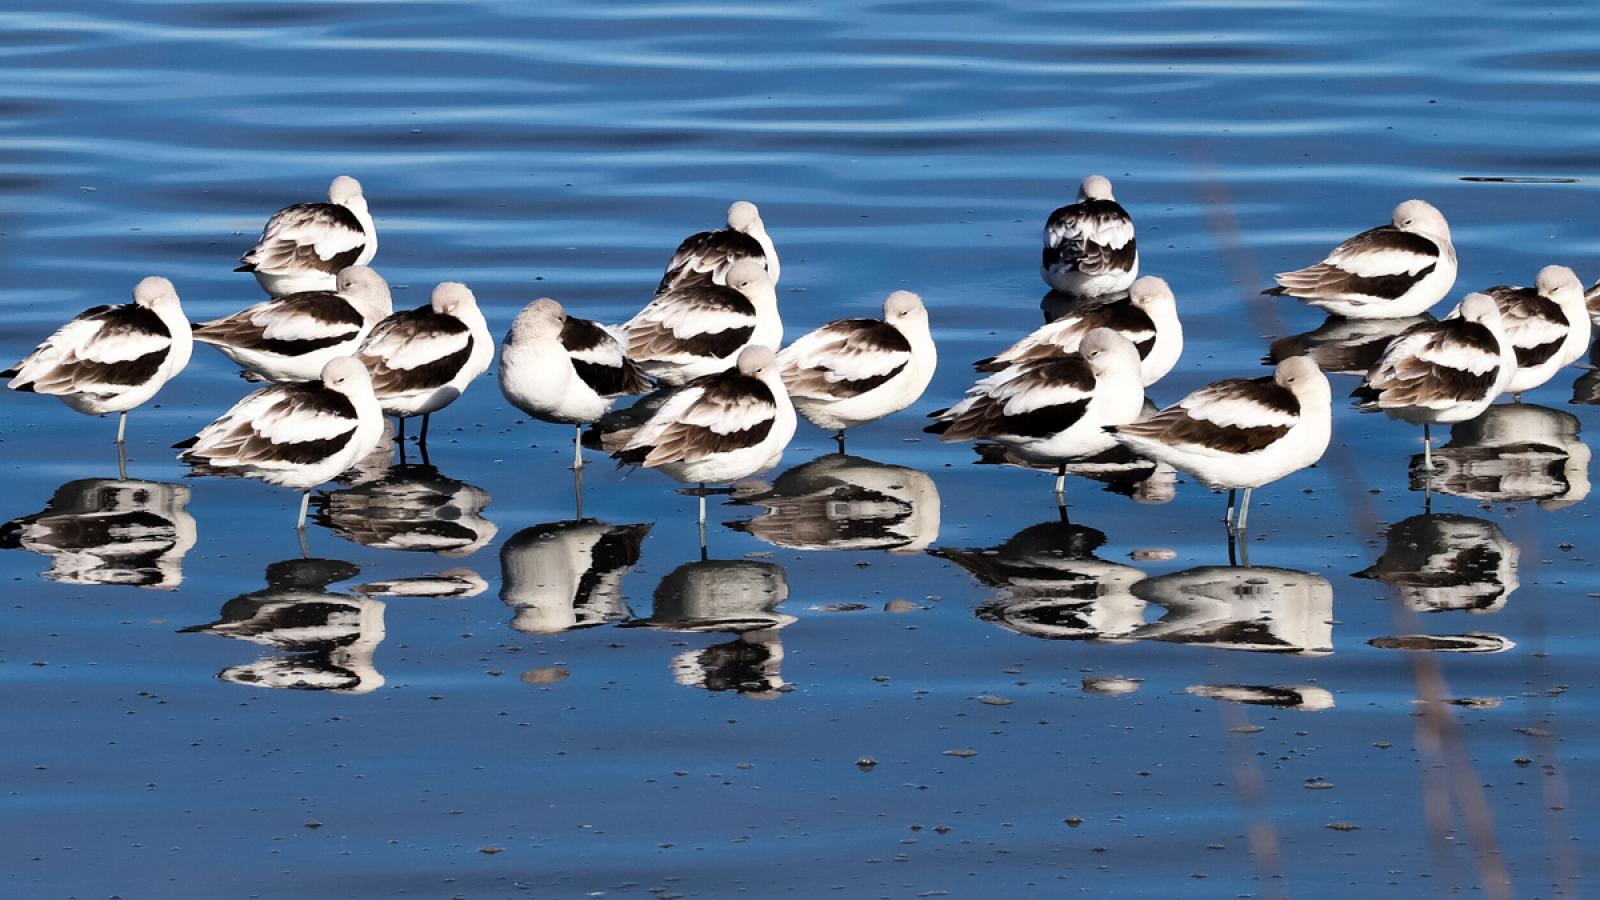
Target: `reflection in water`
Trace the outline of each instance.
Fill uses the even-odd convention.
[[[1589,360],[1589,368],[1576,379],[1573,386],[1572,404],[1600,405],[1600,339],[1590,347]],[[1591,318],[1595,317],[1596,302],[1593,298],[1600,297],[1600,282],[1590,289],[1590,299]]]
[[[1433,635],[1419,634],[1377,637],[1367,642],[1372,646],[1385,649],[1395,649],[1416,651],[1475,653],[1500,653],[1515,647],[1515,643],[1502,635],[1478,632],[1456,635]]]
[[[1536,500],[1542,509],[1562,509],[1584,500],[1590,489],[1588,473],[1591,451],[1579,436],[1579,420],[1570,413],[1531,404],[1512,403],[1492,406],[1477,418],[1452,426],[1449,443],[1432,449],[1433,473],[1426,472],[1421,454],[1411,458],[1410,487],[1415,491],[1432,490],[1486,502],[1502,502]]]
[[[769,699],[787,689],[780,672],[783,650],[778,631],[797,620],[775,610],[788,596],[787,576],[781,567],[770,562],[746,560],[703,560],[682,565],[664,578],[654,593],[652,615],[647,619],[629,621],[625,625],[676,631],[737,633],[737,639],[701,650],[689,650],[675,657],[670,665],[677,683],[713,691],[735,691],[750,698]]]
[[[998,594],[975,611],[979,618],[1023,635],[1050,639],[1109,640],[1125,638],[1144,624],[1145,602],[1128,591],[1146,576],[1138,569],[1100,559],[1093,552],[1107,541],[1104,533],[1088,527],[1053,521],[1026,527],[998,547],[966,549],[941,548],[931,552],[962,566],[986,586],[998,589]]]
[[[391,468],[396,451],[394,423],[385,416],[383,428],[376,446],[366,455],[356,460],[354,464],[336,479],[337,483],[344,485],[360,485],[379,480],[386,476]]]
[[[1136,631],[1133,637],[1236,650],[1314,654],[1331,653],[1333,591],[1330,582],[1318,575],[1289,569],[1255,566],[1203,566],[1141,580],[1131,588],[1135,595],[1168,610],[1162,618]]]
[[[209,633],[265,645],[284,654],[223,670],[217,677],[223,681],[272,688],[364,694],[381,686],[385,681],[373,666],[373,654],[385,635],[383,601],[328,591],[328,585],[353,578],[360,570],[349,562],[321,559],[294,559],[271,564],[266,571],[267,588],[231,599],[223,607],[216,622],[181,629],[185,632]]]
[[[1176,496],[1177,472],[1170,465],[1149,460],[1119,445],[1095,455],[1079,458],[1065,465],[1065,473],[1103,483],[1106,492],[1125,496],[1140,504],[1157,505],[1170,502]],[[979,443],[973,446],[980,465],[1004,465],[1050,472],[1057,471],[1055,466],[1034,464],[1015,456],[1003,444]],[[1146,413],[1153,409],[1147,404]]]
[[[1142,684],[1142,679],[1118,676],[1105,676],[1103,677],[1084,677],[1081,682],[1081,687],[1084,693],[1105,696],[1119,696],[1136,692]]]
[[[368,596],[417,597],[441,599],[458,599],[476,596],[488,588],[487,582],[472,569],[464,567],[455,567],[435,574],[382,580],[364,583],[353,588],[355,592]]]
[[[1466,610],[1477,612],[1498,612],[1518,585],[1518,549],[1493,522],[1461,515],[1433,514],[1410,517],[1390,527],[1385,550],[1374,566],[1354,574],[1358,577],[1376,579],[1397,588],[1406,607],[1423,612]]]
[[[1318,711],[1332,708],[1335,704],[1333,695],[1325,689],[1314,685],[1269,685],[1217,684],[1190,685],[1185,691],[1192,695],[1242,704],[1265,705],[1282,708],[1291,708],[1309,711]]]
[[[1309,356],[1326,374],[1345,374],[1365,376],[1394,337],[1412,325],[1433,320],[1432,316],[1392,319],[1350,319],[1331,315],[1314,331],[1279,339],[1272,344],[1263,362],[1273,365],[1295,356]]]
[[[621,579],[639,560],[642,541],[651,528],[651,524],[611,525],[591,518],[534,525],[515,533],[501,548],[502,585],[500,599],[515,610],[511,628],[528,634],[553,634],[573,629],[589,627],[624,618],[628,614],[621,592]]]
[[[494,538],[497,527],[481,514],[490,502],[490,495],[481,488],[442,475],[434,466],[422,464],[396,465],[378,480],[318,495],[313,502],[316,522],[344,538],[373,548],[433,552],[452,558],[470,555]]]
[[[734,503],[763,505],[768,510],[753,519],[731,522],[727,526],[781,547],[803,550],[858,550],[879,549],[901,553],[919,553],[938,537],[942,504],[934,479],[916,469],[880,463],[836,452],[799,465],[778,476],[770,489],[752,492],[736,489]]]
[[[144,481],[105,479],[84,479],[66,483],[56,490],[44,511],[19,518],[0,526],[0,548],[22,548],[51,557],[51,565],[43,577],[69,584],[129,585],[159,589],[174,589],[182,583],[182,559],[198,539],[195,520],[186,510],[191,494],[186,486]]]

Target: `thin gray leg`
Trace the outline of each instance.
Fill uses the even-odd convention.
[[[124,442],[127,419],[127,412],[121,412],[119,415],[119,423],[115,443],[121,446]]]
[[[1242,535],[1247,529],[1247,524],[1248,510],[1253,488],[1245,488],[1240,507],[1238,519],[1237,529]]]
[[[1234,530],[1234,515],[1237,497],[1237,489],[1229,489],[1227,504],[1225,515],[1225,525],[1230,535]]]
[[[304,530],[306,524],[309,500],[309,490],[302,493],[302,500],[300,506],[296,528]]]
[[[707,556],[706,523],[706,498],[705,486],[702,482],[699,486],[699,494],[698,507],[699,511],[698,522],[701,559],[705,560]]]
[[[584,464],[581,445],[582,425],[575,426],[574,450],[574,460],[572,468],[575,470],[581,470]]]

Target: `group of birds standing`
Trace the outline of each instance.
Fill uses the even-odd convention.
[[[342,175],[331,183],[328,201],[292,205],[273,215],[237,270],[251,272],[270,298],[224,318],[191,326],[170,280],[154,276],[139,282],[129,305],[95,307],[75,317],[5,374],[12,389],[54,395],[82,413],[119,415],[117,442],[124,440],[127,412],[148,401],[188,364],[194,341],[211,344],[240,366],[246,379],[268,382],[178,447],[197,473],[248,477],[303,491],[298,526],[304,527],[309,490],[336,477],[379,446],[386,416],[422,418],[420,440],[425,446],[431,415],[450,405],[494,360],[497,348],[471,289],[455,281],[438,284],[426,306],[395,312],[387,282],[369,266],[377,251],[377,230],[358,181]],[[785,346],[777,298],[780,257],[755,205],[741,200],[729,207],[726,228],[694,234],[679,245],[649,302],[625,324],[609,326],[570,315],[555,299],[537,299],[520,312],[499,347],[499,382],[508,402],[537,420],[576,426],[573,467],[582,468],[584,445],[698,487],[703,540],[706,485],[731,483],[776,466],[802,415],[843,444],[845,430],[905,409],[922,398],[938,363],[927,310],[916,294],[897,290],[884,301],[882,317],[832,321]],[[1174,368],[1183,351],[1183,334],[1173,290],[1160,277],[1141,276],[1134,224],[1103,176],[1084,179],[1076,202],[1052,212],[1044,229],[1042,276],[1065,301],[1062,315],[977,365],[981,378],[926,429],[947,439],[997,442],[1015,463],[1055,470],[1058,504],[1071,464],[1118,448],[1185,471],[1215,490],[1229,489],[1228,528],[1244,529],[1251,491],[1317,462],[1331,439],[1331,387],[1325,374],[1308,355],[1282,358],[1268,377],[1220,380],[1159,411],[1147,408],[1145,391]],[[1529,391],[1583,355],[1591,335],[1583,288],[1572,270],[1550,265],[1530,288],[1503,286],[1468,295],[1447,318],[1410,321],[1393,336],[1354,394],[1360,405],[1425,427],[1479,416],[1501,393]],[[1314,266],[1278,275],[1274,290],[1349,319],[1410,319],[1442,300],[1455,282],[1456,256],[1445,218],[1428,203],[1411,199],[1395,209],[1392,223],[1351,237]],[[1246,492],[1234,523],[1234,491]]]

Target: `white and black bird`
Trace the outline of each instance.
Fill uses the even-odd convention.
[[[695,233],[680,244],[668,265],[657,289],[658,295],[675,287],[698,282],[727,283],[731,268],[740,260],[749,259],[760,261],[768,272],[773,286],[780,280],[779,258],[755,204],[748,201],[737,201],[730,206],[727,213],[727,229]]]
[[[1119,333],[1101,327],[1085,336],[1074,354],[1021,362],[980,379],[955,406],[932,414],[939,420],[923,429],[948,441],[987,439],[998,442],[1024,462],[1057,467],[1055,494],[1062,497],[1066,467],[1072,460],[1100,453],[1116,445],[1106,427],[1135,421],[1145,404],[1138,349]]]
[[[372,450],[384,431],[384,422],[366,370],[354,357],[340,357],[325,364],[320,381],[277,384],[252,392],[192,438],[174,445],[184,449],[179,458],[193,466],[195,474],[246,477],[302,491],[297,528],[304,528],[310,489],[336,477]]]
[[[701,376],[732,369],[741,350],[750,346],[779,347],[783,332],[772,278],[760,260],[746,259],[735,263],[728,271],[726,284],[695,280],[660,293],[618,331],[625,339],[626,355],[650,376],[667,385],[680,385]]]
[[[428,305],[392,314],[374,326],[356,354],[371,374],[372,387],[385,413],[400,418],[402,439],[404,418],[420,415],[424,417],[420,438],[425,444],[431,415],[454,402],[489,365],[495,354],[494,342],[474,295],[463,283],[447,282],[436,285]]]
[[[1353,575],[1376,580],[1395,587],[1407,608],[1420,612],[1463,610],[1478,613],[1497,612],[1518,586],[1519,549],[1492,521],[1451,514],[1427,514],[1414,516],[1393,524],[1387,533],[1385,551],[1374,565]]]
[[[13,391],[56,396],[73,409],[92,416],[119,413],[116,443],[124,442],[127,413],[153,398],[166,383],[184,369],[192,355],[192,331],[171,281],[155,276],[142,279],[134,289],[132,304],[95,306],[74,317],[14,366],[0,373]]]
[[[438,599],[465,599],[479,595],[488,588],[488,582],[469,567],[454,567],[437,573],[416,576],[389,578],[356,585],[353,590],[357,593],[370,597],[420,597]]]
[[[1322,261],[1310,267],[1276,275],[1278,286],[1263,292],[1268,295],[1297,297],[1307,304],[1347,318],[1403,318],[1421,315],[1446,295],[1455,282],[1458,261],[1447,221],[1436,208],[1422,200],[1408,200],[1395,208],[1391,224],[1367,230],[1342,242]]]
[[[350,266],[370,264],[377,250],[376,230],[359,182],[350,176],[338,176],[329,186],[329,202],[295,204],[281,209],[268,220],[256,245],[242,257],[237,271],[253,273],[264,291],[275,296],[307,291],[335,291],[337,274]]]
[[[554,634],[626,619],[628,611],[621,592],[621,579],[640,559],[642,543],[652,526],[648,524],[611,525],[591,518],[534,525],[517,532],[502,545],[500,553],[502,576],[500,599],[515,611],[511,626],[516,631],[532,634]]]
[[[1581,283],[1570,267],[1551,265],[1539,270],[1534,288],[1515,286],[1495,286],[1481,292],[1493,300],[1499,310],[1502,330],[1515,355],[1516,371],[1504,390],[1519,399],[1522,393],[1545,384],[1561,370],[1580,359],[1590,347],[1592,330]]]
[[[1050,215],[1045,226],[1041,275],[1054,290],[1078,297],[1097,297],[1126,291],[1138,276],[1139,261],[1133,221],[1127,212],[1114,198],[1111,182],[1102,176],[1092,175],[1081,182],[1077,202],[1057,209]]]
[[[1183,330],[1177,314],[1175,298],[1168,284],[1158,276],[1146,276],[1134,281],[1125,297],[1083,304],[1060,318],[1044,325],[997,355],[978,361],[974,366],[978,371],[995,372],[1015,363],[1064,355],[1074,352],[1088,332],[1096,328],[1108,328],[1122,335],[1135,345],[1141,358],[1141,377],[1145,387],[1157,382],[1174,367],[1183,350]]]
[[[765,511],[750,520],[729,522],[727,527],[750,534],[774,546],[800,550],[881,550],[897,554],[922,552],[939,536],[942,503],[935,482],[925,472],[835,452],[784,471],[768,488],[750,491],[736,490],[734,504],[761,506]]]
[[[1479,416],[1505,389],[1517,371],[1514,351],[1504,332],[1498,307],[1494,299],[1482,294],[1469,294],[1459,305],[1456,317],[1416,325],[1394,338],[1352,395],[1363,412],[1381,411],[1395,419],[1424,426],[1424,466],[1432,469],[1430,425],[1460,422]]]
[[[1391,341],[1402,332],[1415,325],[1433,321],[1431,316],[1383,319],[1350,319],[1330,314],[1321,325],[1311,331],[1277,339],[1271,345],[1263,362],[1271,366],[1294,356],[1308,356],[1326,374],[1366,375]]]
[[[1111,428],[1116,440],[1136,453],[1189,473],[1214,490],[1229,489],[1227,523],[1230,531],[1245,531],[1252,490],[1314,464],[1324,454],[1331,436],[1331,394],[1328,379],[1308,357],[1294,357],[1277,364],[1272,375],[1253,379],[1228,379],[1205,386],[1150,417]],[[1233,520],[1235,490],[1245,489],[1236,527]]]
[[[937,363],[937,353],[929,326],[928,313],[920,297],[908,291],[896,291],[885,300],[882,319],[856,318],[833,321],[799,338],[777,355],[782,379],[797,411],[819,428],[836,432],[835,439],[843,449],[844,430],[903,410],[920,398],[933,376]]]
[[[411,552],[431,552],[447,558],[467,557],[489,543],[497,533],[497,526],[483,514],[492,497],[485,489],[444,475],[431,464],[402,464],[391,467],[382,478],[318,495],[313,502],[314,519],[337,536],[366,547]]]
[[[278,382],[315,380],[326,363],[335,357],[354,355],[373,326],[393,312],[389,286],[377,272],[365,266],[351,266],[338,273],[336,290],[298,292],[269,299],[228,316],[194,327],[194,340],[211,345],[244,369],[247,378]]]
[[[68,482],[57,489],[44,510],[0,525],[0,548],[21,548],[50,557],[52,567],[42,575],[47,579],[69,584],[130,585],[167,591],[182,585],[182,559],[197,541],[196,521],[187,509],[191,491],[185,486],[138,480],[94,478]]]
[[[797,619],[776,609],[790,594],[784,568],[770,562],[751,560],[702,560],[682,565],[662,579],[654,594],[649,618],[629,620],[623,626],[698,633],[733,633],[738,639],[700,650],[688,650],[675,656],[671,664],[676,683],[713,691],[731,691],[756,699],[771,699],[786,686],[780,674],[784,651],[779,635],[782,629]]]
[[[1133,219],[1112,194],[1109,178],[1091,174],[1078,185],[1078,202],[1053,212],[1045,222],[1045,251],[1040,273],[1051,288],[1073,296],[1103,296],[1124,292],[1139,275],[1139,246],[1133,236]]]
[[[578,426],[574,447],[574,470],[583,466],[581,443],[582,426],[593,423],[610,410],[619,396],[645,393],[651,387],[642,370],[627,356],[622,343],[597,323],[569,315],[557,301],[543,297],[521,310],[501,345],[498,375],[502,392],[512,405],[540,421]]]

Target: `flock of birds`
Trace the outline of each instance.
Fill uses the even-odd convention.
[[[170,280],[150,276],[135,286],[132,304],[94,307],[73,318],[6,373],[11,390],[53,395],[87,415],[119,414],[117,442],[124,441],[127,413],[148,401],[188,364],[194,340],[214,346],[262,386],[176,448],[197,474],[249,477],[302,491],[298,526],[304,528],[311,488],[330,481],[379,448],[387,433],[383,417],[420,418],[424,446],[432,414],[447,408],[495,359],[496,345],[470,288],[441,282],[423,307],[394,312],[388,285],[370,266],[378,248],[376,227],[358,181],[342,175],[331,183],[328,201],[288,206],[272,216],[237,270],[252,273],[270,298],[224,318],[191,326]],[[573,468],[582,469],[584,446],[698,487],[703,548],[706,485],[732,483],[774,467],[796,432],[797,415],[834,434],[842,452],[846,430],[908,408],[923,396],[938,362],[927,310],[916,294],[897,290],[884,301],[882,317],[834,320],[785,346],[778,302],[779,254],[754,203],[731,205],[726,228],[694,234],[677,247],[652,299],[628,321],[613,327],[573,316],[553,299],[538,299],[520,312],[499,347],[499,382],[508,402],[537,420],[576,426]],[[1042,276],[1068,303],[1060,316],[976,366],[981,376],[958,403],[936,412],[926,430],[948,441],[979,440],[997,446],[1006,461],[1055,471],[1058,504],[1072,466],[1119,448],[1188,473],[1214,490],[1228,490],[1229,533],[1245,529],[1251,491],[1314,464],[1331,437],[1331,387],[1314,354],[1281,354],[1270,376],[1216,381],[1161,410],[1147,409],[1146,390],[1173,369],[1183,353],[1183,332],[1173,291],[1157,276],[1141,276],[1134,224],[1104,177],[1090,176],[1075,201],[1051,213],[1044,230]],[[1391,223],[1356,234],[1311,267],[1278,275],[1270,294],[1293,296],[1351,322],[1380,321],[1381,346],[1353,395],[1360,407],[1424,426],[1424,470],[1433,468],[1430,425],[1475,420],[1500,396],[1536,388],[1586,352],[1592,330],[1584,291],[1572,269],[1548,265],[1530,287],[1500,286],[1469,294],[1442,320],[1423,315],[1452,290],[1458,265],[1446,218],[1424,200],[1410,200],[1396,207]]]

